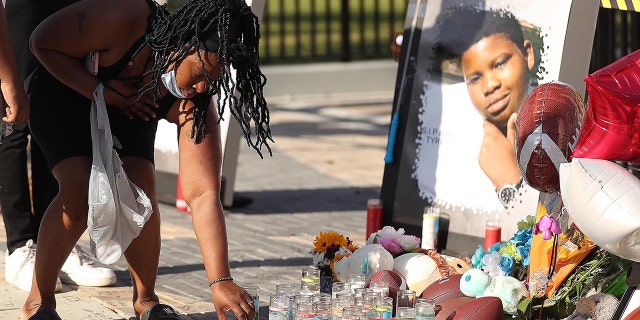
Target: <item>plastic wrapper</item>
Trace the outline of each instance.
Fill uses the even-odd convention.
[[[540,297],[544,296],[551,297],[554,293],[559,288],[580,262],[597,247],[594,242],[585,237],[582,233],[573,227],[569,227],[557,236],[556,234],[556,240],[542,240],[543,234],[534,234],[529,257],[530,257],[529,277],[528,281],[529,293],[533,296]],[[545,205],[540,202],[535,220],[538,221],[544,216],[549,215]]]
[[[540,85],[533,89],[523,102],[518,117],[516,135],[516,154],[520,171],[528,184],[539,191],[551,193],[559,190],[559,165],[570,161],[574,146],[577,139],[579,128],[585,112],[585,107],[581,96],[573,87],[561,82],[551,82]]]
[[[585,80],[589,97],[587,111],[573,156],[577,158],[587,158],[623,161],[639,163],[640,161],[640,50],[628,55],[586,77]]]

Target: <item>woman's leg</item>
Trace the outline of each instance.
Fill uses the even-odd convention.
[[[123,157],[123,166],[130,180],[144,191],[151,201],[153,212],[140,233],[138,237],[133,240],[130,245],[124,253],[130,270],[134,290],[133,295],[133,305],[137,315],[141,314],[145,310],[150,306],[157,304],[159,300],[154,291],[159,261],[160,247],[160,214],[156,195],[155,178],[155,171],[152,163],[145,159],[137,157]]]
[[[87,201],[88,197],[88,190],[91,161],[91,157],[72,157],[61,161],[53,167],[53,172],[58,182],[59,190],[57,195],[47,209],[44,215],[39,232],[34,274],[31,291],[21,311],[21,319],[27,319],[40,309],[55,309],[56,303],[54,294],[56,281],[60,270],[70,252],[86,228],[88,207]]]

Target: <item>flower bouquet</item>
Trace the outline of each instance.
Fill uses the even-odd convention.
[[[420,247],[420,238],[412,235],[406,235],[403,228],[396,229],[390,226],[385,226],[380,230],[371,234],[366,244],[377,244],[381,245],[390,253],[395,257],[410,252],[416,252]]]
[[[594,293],[608,293],[618,298],[622,295],[621,284],[624,288],[629,261],[609,253],[599,248],[572,223],[563,211],[548,214],[547,207],[541,203],[538,208],[537,219],[530,251],[531,258],[527,282],[529,289],[530,296],[520,302],[519,309],[521,318],[525,319],[552,318],[566,318],[575,310],[577,302]]]
[[[535,219],[532,215],[523,220],[518,223],[518,230],[510,240],[505,243],[498,242],[489,248],[485,254],[483,245],[479,245],[471,259],[473,268],[481,269],[493,277],[498,276],[511,276],[523,282],[526,278],[530,262],[529,255],[534,231]]]
[[[333,281],[337,281],[336,273],[333,270],[335,262],[351,255],[354,251],[358,249],[349,238],[337,233],[333,231],[323,232],[316,236],[313,243],[314,247],[310,252],[313,257],[313,265],[319,269],[321,273],[321,277],[331,277]]]

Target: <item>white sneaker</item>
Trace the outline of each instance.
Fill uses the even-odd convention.
[[[31,290],[36,251],[37,245],[30,239],[24,246],[16,249],[10,255],[8,249],[5,254],[5,280],[9,283],[28,293]],[[55,291],[57,292],[62,289],[62,284],[59,277],[56,282],[56,286]]]
[[[59,275],[61,282],[73,284],[80,286],[89,286],[98,287],[109,286],[115,284],[117,280],[115,273],[109,268],[94,266],[94,261],[83,251],[76,245],[65,262]]]

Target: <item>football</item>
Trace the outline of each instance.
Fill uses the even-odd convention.
[[[453,298],[464,297],[465,295],[461,292],[460,287],[460,281],[463,274],[455,274],[448,277],[440,279],[431,284],[423,291],[422,296],[424,298],[429,298],[434,300],[436,304]]]
[[[434,320],[447,320],[454,319],[455,314],[456,314],[458,309],[465,304],[472,301],[476,299],[471,297],[463,296],[465,297],[459,297],[446,300],[436,304],[435,311],[436,309],[436,315]],[[485,319],[488,320],[489,318]]]
[[[571,156],[577,140],[581,124],[585,111],[585,107],[582,97],[574,88],[564,83],[555,81],[548,83],[542,84],[533,89],[525,99],[520,109],[517,120],[516,137],[516,155],[520,171],[528,184],[539,191],[552,193],[559,191],[559,165],[571,161]]]
[[[402,276],[398,273],[394,271],[390,270],[385,270],[383,269],[374,274],[369,281],[386,281],[389,285],[389,291],[388,296],[392,298],[395,307],[395,302],[398,290],[407,289],[406,283]]]
[[[459,306],[455,311],[454,320],[480,320],[499,319],[503,319],[504,317],[503,307],[500,298],[496,297],[479,297],[481,298],[476,298]]]

